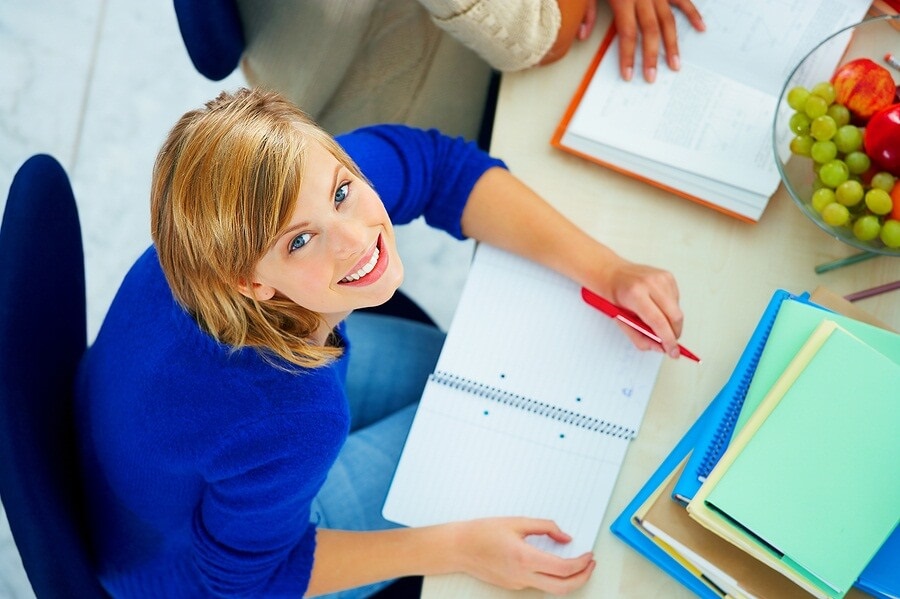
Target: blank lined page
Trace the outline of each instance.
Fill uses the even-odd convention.
[[[413,527],[491,516],[527,516],[551,519],[574,539],[562,546],[542,535],[528,539],[535,545],[563,556],[577,556],[593,547],[631,436],[638,430],[662,360],[660,352],[639,352],[611,319],[582,302],[579,285],[547,269],[484,244],[478,250],[434,375],[428,381],[382,512],[387,519]]]
[[[579,285],[554,271],[482,243],[478,250],[436,369],[589,416],[617,423],[634,431],[638,430],[662,360],[661,353],[637,350],[613,320],[585,303],[581,298]]]

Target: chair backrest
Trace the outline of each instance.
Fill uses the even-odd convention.
[[[107,597],[90,566],[78,484],[73,418],[73,383],[77,365],[86,347],[86,310],[84,264],[80,226],[74,197],[66,172],[53,157],[37,154],[23,164],[12,182],[0,230],[0,498],[7,513],[9,525],[32,588],[39,599]]]
[[[223,79],[233,72],[238,66],[245,47],[244,35],[236,0],[174,0],[174,6],[180,32],[189,56],[195,68],[204,76],[211,80],[216,81]]]

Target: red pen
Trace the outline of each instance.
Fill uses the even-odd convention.
[[[661,340],[646,323],[643,322],[637,314],[625,308],[616,305],[602,297],[583,287],[581,291],[582,297],[585,302],[611,318],[618,320],[634,329],[658,343],[661,343]],[[699,363],[700,358],[679,344],[678,346],[680,354]]]

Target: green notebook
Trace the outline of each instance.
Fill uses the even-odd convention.
[[[897,524],[900,517],[900,476],[896,475],[900,456],[900,366],[843,329],[835,326],[791,385],[710,490],[705,502],[738,530],[766,546],[780,561],[811,578],[830,597],[842,597]]]
[[[834,321],[841,327],[885,355],[896,363],[900,365],[900,335],[878,327],[798,301],[787,299],[782,304],[776,317],[749,387],[738,419],[734,429],[734,435],[744,426],[752,413],[798,351],[821,322],[826,319]]]

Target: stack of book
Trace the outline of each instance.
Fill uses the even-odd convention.
[[[701,597],[857,597],[900,598],[900,433],[900,335],[825,290],[795,296],[780,289],[774,293],[729,380],[643,488],[611,526],[615,534]]]

